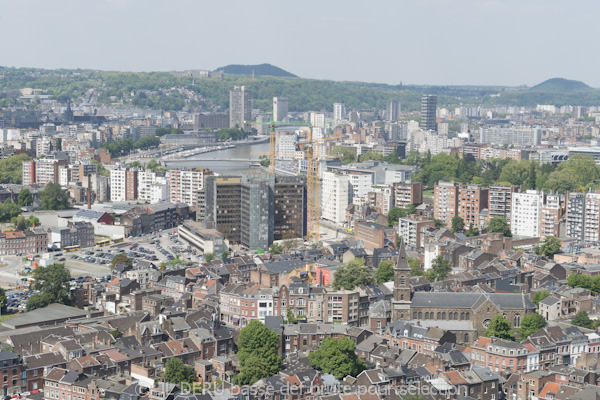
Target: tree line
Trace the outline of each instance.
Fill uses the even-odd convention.
[[[517,161],[509,159],[476,160],[469,156],[460,157],[443,153],[432,156],[428,154],[422,158],[419,154],[412,153],[404,162],[419,166],[420,170],[413,178],[414,181],[422,182],[429,187],[435,186],[440,180],[479,184],[484,186],[497,185],[508,185],[519,186],[524,190],[534,189],[562,193],[569,191],[583,191],[589,189],[596,189],[600,178],[600,168],[591,156],[575,154],[566,161],[555,166],[551,164],[541,164],[536,161],[525,160]]]

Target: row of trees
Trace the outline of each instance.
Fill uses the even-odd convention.
[[[523,160],[518,162],[512,159],[479,161],[466,156],[460,158],[456,156],[441,153],[434,156],[428,155],[422,158],[417,154],[411,154],[405,162],[420,166],[420,171],[415,175],[414,180],[422,182],[431,188],[441,180],[447,180],[465,183],[473,183],[488,186],[494,184],[521,186],[523,190],[534,189],[563,193],[567,191],[581,191],[589,188],[596,189],[597,182],[600,178],[600,168],[591,156],[574,154],[565,162],[561,163],[556,167],[551,164],[541,164],[536,161]]]
[[[223,128],[218,131],[218,139],[222,141],[225,141],[230,139],[233,140],[242,140],[246,138],[247,137],[247,133],[242,129],[238,128]]]
[[[568,275],[567,281],[568,285],[574,288],[583,288],[589,290],[594,294],[600,293],[600,275],[590,276],[578,273]]]
[[[513,325],[501,314],[497,314],[491,321],[487,329],[483,334],[484,337],[494,337],[514,341],[516,340]],[[535,312],[522,318],[521,324],[517,332],[519,339],[523,340],[540,329],[544,328],[547,324],[546,320],[538,313]]]
[[[160,139],[155,136],[149,136],[142,138],[136,142],[130,139],[126,139],[109,143],[103,143],[102,148],[106,149],[111,155],[111,156],[116,157],[128,154],[130,152],[135,149],[146,149],[158,146],[160,143]]]
[[[157,128],[155,132],[155,136],[160,137],[169,134],[175,135],[176,134],[184,134],[184,130],[177,128]]]

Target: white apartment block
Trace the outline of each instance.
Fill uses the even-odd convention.
[[[541,144],[541,130],[537,128],[514,128],[492,127],[485,128],[482,128],[480,134],[480,144],[491,144],[523,146],[533,146]]]
[[[311,112],[310,115],[310,122],[312,126],[321,127],[325,126],[325,114],[323,113],[319,113]]]
[[[600,193],[586,193],[585,199],[584,234],[583,238],[585,242],[596,242],[600,240]]]
[[[126,201],[126,182],[127,168],[115,168],[110,171],[110,202],[117,202]]]
[[[324,219],[342,225],[345,221],[345,217],[346,209],[350,202],[350,194],[351,190],[350,177],[345,174],[330,172],[324,172],[323,175],[321,217]]]
[[[60,160],[54,159],[40,159],[36,161],[36,183],[40,184],[45,185],[50,182],[55,183],[55,167],[57,172],[58,172],[55,164]]]
[[[337,124],[341,122],[344,118],[346,113],[344,104],[342,103],[334,103],[333,114],[333,119],[335,124]]]
[[[204,171],[186,170],[169,170],[169,201],[175,204],[179,202],[187,204],[190,206],[196,205],[199,192],[203,190]]]
[[[156,173],[149,170],[145,171],[138,171],[138,199],[144,201],[151,201],[151,187],[156,181]]]
[[[356,197],[357,200],[366,197],[368,193],[371,189],[373,183],[372,180],[372,175],[358,172],[349,172],[348,175],[350,179],[350,184],[352,188],[351,198],[353,202]],[[354,204],[360,204],[359,202]]]
[[[47,155],[51,152],[51,140],[48,138],[41,138],[36,141],[36,158]]]
[[[284,133],[282,132],[277,135],[276,148],[277,158],[283,160],[290,160],[295,159],[296,149],[296,145],[297,139],[295,134]]]
[[[162,202],[166,202],[168,199],[169,193],[167,180],[165,179],[162,180],[157,178],[157,182],[150,185],[150,204],[156,204]]]
[[[536,190],[528,190],[523,193],[513,193],[512,197],[511,212],[511,230],[514,235],[532,237],[538,237],[540,233],[540,216],[543,203],[543,193]]]

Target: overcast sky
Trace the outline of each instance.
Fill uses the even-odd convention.
[[[413,84],[442,84],[533,85],[554,76],[580,80],[594,87],[600,87],[597,17],[600,13],[600,1],[526,0],[245,0],[0,0],[0,65],[20,67],[63,68],[85,68],[109,70],[162,71],[189,69],[214,69],[229,64],[249,64],[270,63],[306,78]]]

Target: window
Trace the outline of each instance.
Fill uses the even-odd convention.
[[[521,318],[520,314],[516,314],[514,318],[514,326],[515,328],[519,328],[520,326]]]

